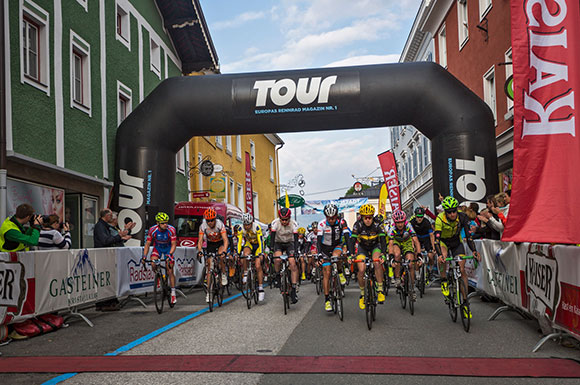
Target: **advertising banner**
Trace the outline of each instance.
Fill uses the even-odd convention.
[[[577,167],[580,162],[580,117],[577,112],[580,107],[580,2],[576,0],[555,0],[547,2],[539,1],[511,0],[512,47],[514,86],[514,161],[511,204],[506,229],[501,240],[508,241],[576,244],[580,242],[580,229],[571,218],[570,207],[580,207],[580,194],[575,193],[580,189]]]
[[[554,246],[556,258],[559,264],[562,268],[558,271],[559,275],[558,277],[560,289],[560,300],[556,309],[555,324],[574,334],[580,339],[580,260],[579,262],[580,247],[565,246]]]
[[[515,244],[496,241],[496,242],[491,241],[481,242],[477,241],[478,250],[482,256],[482,269],[477,280],[477,288],[484,291],[489,294],[500,299],[505,303],[513,306],[522,307],[522,300],[521,302],[522,291],[518,253],[517,255]]]
[[[36,313],[41,314],[113,297],[117,296],[116,248],[104,249],[57,250],[42,252],[34,252],[36,271],[40,273],[36,275]]]
[[[226,197],[226,177],[211,177],[210,180],[210,198],[213,199],[225,199]]]
[[[36,214],[42,214],[44,215],[57,214],[62,221],[65,215],[65,195],[64,190],[25,182],[9,178],[7,178],[7,215],[14,215],[17,207],[21,204],[26,203],[31,205],[34,209]]]
[[[252,185],[251,166],[251,161],[249,152],[246,152],[246,160],[245,183],[245,194],[246,212],[253,215],[253,189]]]
[[[326,204],[331,203],[336,204],[340,212],[351,210],[357,210],[364,204],[368,203],[368,198],[355,198],[351,199],[327,200],[320,200],[306,201],[302,208],[301,215],[309,215],[313,214],[322,213],[323,209]]]
[[[391,207],[393,211],[400,210],[401,208],[401,203],[398,177],[395,159],[392,151],[387,151],[378,155],[379,162],[383,173],[384,180],[388,190],[388,196],[390,201]]]
[[[379,199],[379,205],[378,214],[382,215],[383,218],[385,218],[386,212],[386,208],[388,196],[388,191],[386,185],[387,184],[383,184],[380,190]]]

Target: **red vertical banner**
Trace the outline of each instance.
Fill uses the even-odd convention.
[[[393,212],[401,209],[401,205],[399,185],[396,164],[395,160],[394,155],[391,151],[387,151],[378,155],[379,162],[383,173],[384,182],[387,187],[388,191],[388,195],[391,205]]]
[[[576,209],[580,207],[580,177],[577,169],[580,164],[580,120],[577,112],[580,106],[580,5],[578,0],[511,0],[512,50],[514,81],[514,168],[512,184],[512,196],[507,225],[502,240],[521,242],[525,241],[547,243],[580,243],[580,228],[573,219]]]
[[[245,152],[246,158],[245,186],[246,186],[245,192],[246,212],[254,215],[253,210],[253,192],[251,172],[251,161],[249,152]]]

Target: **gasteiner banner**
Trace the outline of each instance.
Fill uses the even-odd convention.
[[[507,226],[503,236],[503,241],[580,244],[580,228],[572,218],[576,209],[580,206],[580,178],[578,172],[580,161],[580,122],[577,111],[580,105],[580,2],[576,0],[511,0],[511,9],[513,69],[514,77],[514,166],[511,201]]]
[[[252,185],[251,166],[251,161],[249,152],[246,152],[246,161],[245,184],[246,188],[245,190],[246,194],[245,195],[246,208],[246,212],[253,215],[253,189]]]
[[[384,182],[387,187],[388,191],[388,195],[393,212],[401,209],[400,191],[396,166],[394,155],[391,151],[387,151],[378,155],[378,157],[383,174]]]

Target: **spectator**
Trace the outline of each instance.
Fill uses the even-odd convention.
[[[498,209],[499,212],[495,212],[501,220],[504,225],[506,224],[508,214],[509,210],[509,206],[510,198],[508,194],[504,192],[495,195],[495,199],[497,203]]]
[[[501,221],[495,211],[498,211],[497,203],[494,196],[490,194],[487,198],[486,202],[487,208],[481,211],[481,213],[477,217],[486,228],[484,237],[490,239],[499,240],[504,229],[503,223]]]
[[[125,224],[124,229],[127,233],[128,237],[122,238],[121,241],[113,243],[113,247],[123,247],[125,242],[130,238],[131,231],[136,224],[129,218],[125,218]],[[108,223],[110,227],[109,229],[111,236],[115,237],[122,232],[118,224],[118,215],[116,212],[112,212],[110,219],[112,221]]]
[[[44,217],[43,226],[40,231],[40,235],[38,245],[38,250],[63,249],[70,249],[71,243],[70,229],[68,223],[63,223],[62,228],[64,235],[60,230],[61,227],[60,218],[55,214]]]
[[[468,216],[469,220],[469,235],[473,238],[478,238],[476,235],[476,230],[477,232],[478,225],[476,221],[477,217],[477,212],[475,211],[470,207],[466,207],[464,213]]]
[[[0,228],[0,251],[7,252],[26,251],[30,250],[30,246],[36,246],[38,243],[40,231],[42,224],[42,220],[40,215],[35,215],[33,207],[28,204],[21,204],[16,208],[16,212],[14,216],[5,219]],[[27,230],[23,226],[29,222],[30,226]]]

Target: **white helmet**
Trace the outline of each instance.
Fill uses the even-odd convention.
[[[252,214],[248,213],[243,213],[242,216],[242,220],[243,224],[252,224],[254,220]]]
[[[326,204],[323,211],[324,211],[325,216],[329,217],[333,217],[337,215],[338,213],[338,208],[335,204],[329,203],[327,204]]]

